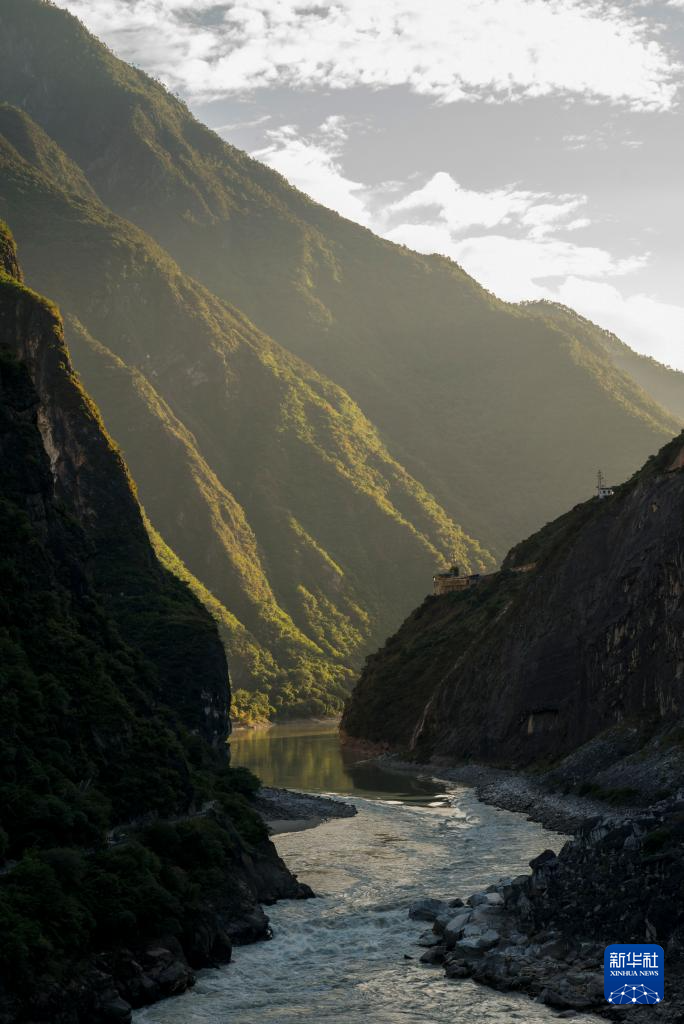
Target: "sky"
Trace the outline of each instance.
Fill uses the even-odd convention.
[[[312,197],[383,236],[422,252],[447,254],[498,296],[511,301],[547,298],[565,303],[615,333],[637,350],[684,371],[684,0],[620,0],[325,0],[57,0],[122,57],[160,79],[221,137],[275,168]]]

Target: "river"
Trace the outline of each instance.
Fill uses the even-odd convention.
[[[446,981],[441,969],[420,966],[417,939],[424,925],[407,919],[408,905],[418,897],[461,898],[503,876],[526,872],[529,860],[547,847],[558,849],[565,840],[518,815],[481,804],[470,789],[360,763],[340,749],[334,725],[305,724],[237,735],[232,741],[233,763],[250,766],[266,784],[337,795],[356,804],[359,814],[353,818],[332,820],[312,830],[275,836],[276,846],[292,870],[318,893],[318,900],[283,902],[269,909],[274,940],[236,949],[231,965],[201,972],[194,990],[134,1014],[136,1024],[303,1024],[316,1021],[344,1024],[504,1024],[511,1021],[533,1024],[557,1020],[557,1012],[521,996],[499,993],[468,981]],[[596,1019],[577,1014],[578,1024]]]

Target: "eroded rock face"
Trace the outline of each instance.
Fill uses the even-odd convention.
[[[422,761],[432,757],[521,767],[567,755],[609,730],[625,730],[619,756],[627,756],[680,718],[683,709],[684,657],[684,435],[678,436],[611,497],[582,504],[511,551],[497,577],[466,593],[428,599],[369,663],[353,695],[342,725],[350,734],[407,747]],[[605,753],[600,768],[617,759],[618,735]],[[403,658],[411,671],[407,677],[390,673]],[[417,709],[414,678],[419,680],[423,709]],[[515,573],[516,568],[531,565],[534,570]],[[375,697],[382,691],[388,710]],[[634,788],[648,787],[648,778]]]
[[[587,821],[557,855],[549,849],[530,861],[531,873],[491,885],[484,903],[481,892],[467,898],[465,907],[443,925],[438,915],[432,931],[441,940],[420,957],[423,964],[443,965],[447,978],[471,978],[499,989],[522,991],[554,1008],[568,1013],[589,1011],[615,1017],[603,996],[603,952],[610,942],[657,942],[666,950],[667,1002],[648,1011],[658,1020],[678,1022],[684,1019],[682,984],[684,976],[684,906],[680,897],[684,880],[684,799],[670,799],[626,818],[595,818]]]
[[[225,654],[214,623],[187,588],[160,566],[149,542],[128,470],[104,428],[99,412],[85,393],[70,364],[58,309],[21,286],[21,274],[12,241],[3,224],[0,233],[0,265],[9,277],[0,311],[0,345],[27,368],[35,392],[23,418],[38,426],[53,482],[46,499],[60,503],[78,522],[91,546],[88,571],[108,609],[130,642],[136,643],[156,666],[163,686],[162,701],[181,712],[185,725],[217,747],[225,741],[230,731],[230,692]],[[29,504],[32,517],[44,515],[45,499]]]
[[[684,473],[667,469],[684,439],[680,439],[659,457],[660,467],[635,479],[612,498],[585,506],[577,523],[569,524],[558,549],[550,552],[484,643],[442,684],[425,716],[424,733],[436,753],[466,754],[483,760],[524,764],[569,753],[605,729],[634,718],[667,724],[682,713],[684,652]]]

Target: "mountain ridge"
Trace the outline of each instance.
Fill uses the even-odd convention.
[[[313,714],[339,708],[357,649],[367,642],[370,611],[376,632],[392,622],[392,601],[404,603],[400,580],[422,589],[425,569],[455,550],[464,561],[487,561],[488,555],[453,525],[431,497],[388,456],[374,430],[344,393],[258,332],[238,311],[231,310],[181,273],[171,259],[136,228],[113,215],[91,196],[61,189],[6,143],[0,154],[3,185],[0,209],[12,218],[33,281],[56,296],[67,315],[67,336],[88,386],[125,451],[153,524],[191,570],[254,637],[249,661],[273,662],[271,704]],[[361,520],[378,539],[378,561],[386,565],[387,581],[364,578],[367,551],[356,527]],[[230,644],[228,649],[237,674],[250,690],[243,638]],[[7,105],[0,110],[0,127],[19,118],[26,133],[43,134]],[[391,550],[404,557],[401,570],[388,564]],[[263,694],[271,684],[267,678],[257,681]],[[345,634],[347,650],[336,649]]]
[[[61,302],[77,363],[136,477],[152,526],[219,605],[232,664],[258,707],[310,715],[336,711],[362,658],[419,600],[440,561],[486,569],[516,541],[585,494],[599,463],[613,480],[625,477],[682,422],[653,400],[579,318],[502,303],[444,256],[422,256],[382,239],[308,199],[279,176],[196,122],[185,106],[142,72],[121,62],[69,14],[40,0],[6,0],[0,13],[0,86],[2,135],[0,209],[18,235],[31,280]],[[122,406],[137,410],[139,435],[160,415],[147,453],[119,414]],[[663,381],[653,388],[670,402],[682,375]],[[166,491],[152,485],[162,464],[169,466]],[[264,678],[249,683],[256,664]]]

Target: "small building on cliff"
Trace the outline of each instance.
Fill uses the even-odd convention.
[[[435,574],[433,577],[433,591],[435,595],[441,595],[455,591],[465,590],[469,587],[478,584],[481,578],[480,574],[474,574],[468,575],[462,574],[460,567],[456,565],[452,565],[448,571]]]
[[[597,486],[596,490],[599,501],[614,494],[614,489],[606,483],[605,478],[601,470],[599,470],[597,476]]]

